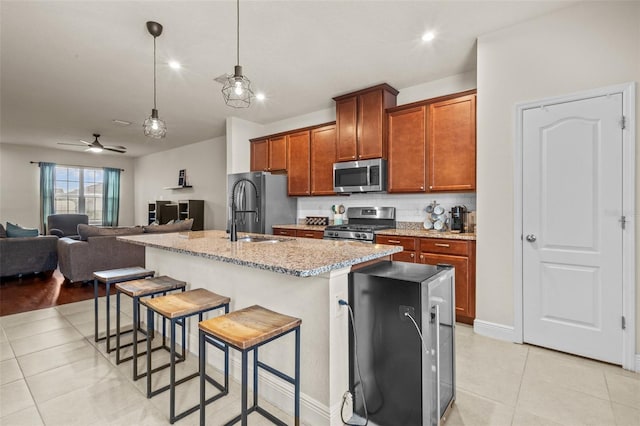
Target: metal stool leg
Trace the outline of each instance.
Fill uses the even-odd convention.
[[[151,372],[152,368],[151,363],[152,362],[151,357],[152,352],[151,349],[151,339],[148,338],[146,347],[147,347],[146,351],[147,369],[146,377],[147,385],[147,398],[151,398],[151,385],[152,387],[151,378]],[[147,333],[148,337],[152,331],[153,315],[153,309],[147,309]]]
[[[295,426],[299,426],[300,422],[300,327],[295,328],[295,373],[294,396],[294,418]]]
[[[200,384],[200,426],[205,426],[205,380],[206,358],[206,354],[205,335],[203,331],[199,329],[199,362]]]
[[[252,352],[253,352],[253,408],[258,407],[258,347],[255,347]]]
[[[99,307],[98,302],[98,280],[94,278],[94,341],[98,343],[98,311]]]
[[[242,350],[242,362],[241,385],[241,426],[247,426],[247,419],[248,415],[247,410],[247,373],[248,367],[247,362],[248,354],[246,350]]]
[[[116,365],[120,364],[120,292],[121,291],[117,290],[116,295],[116,351]],[[137,338],[137,334],[136,330],[133,330],[134,334],[134,343]],[[135,320],[134,323],[135,325]]]
[[[110,332],[110,284],[108,280],[105,284],[106,288],[106,352],[109,353],[113,350],[110,347],[110,341],[111,337]]]
[[[175,330],[176,320],[171,319],[170,342],[170,386],[170,423],[173,424],[175,416],[175,339]]]

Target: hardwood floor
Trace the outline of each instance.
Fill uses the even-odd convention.
[[[45,308],[94,298],[92,283],[72,284],[67,282],[57,269],[51,277],[31,274],[19,277],[0,278],[0,316],[8,315]],[[105,296],[104,286],[100,286],[98,295]],[[115,288],[111,287],[111,294],[115,294]]]

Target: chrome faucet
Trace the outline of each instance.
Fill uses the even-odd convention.
[[[250,180],[245,178],[241,178],[235,182],[232,188],[231,195],[231,220],[230,241],[234,242],[237,241],[237,223],[236,215],[239,213],[255,213],[255,221],[259,222],[260,218],[259,211],[260,199],[260,195],[258,190],[254,182]],[[247,182],[253,186],[256,195],[255,199],[256,203],[256,207],[255,210],[237,210],[238,207],[236,203],[236,190],[241,182]]]

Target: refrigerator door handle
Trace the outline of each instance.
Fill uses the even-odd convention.
[[[435,310],[435,349],[436,371],[436,399],[435,403],[436,415],[436,425],[440,426],[441,422],[440,403],[441,394],[440,385],[440,379],[441,381],[440,372],[440,308],[438,304],[436,304],[431,308]]]

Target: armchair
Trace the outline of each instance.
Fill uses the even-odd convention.
[[[66,237],[74,239],[79,239],[77,227],[80,224],[88,224],[88,215],[84,214],[52,214],[47,217],[47,235],[55,235],[61,238]]]

